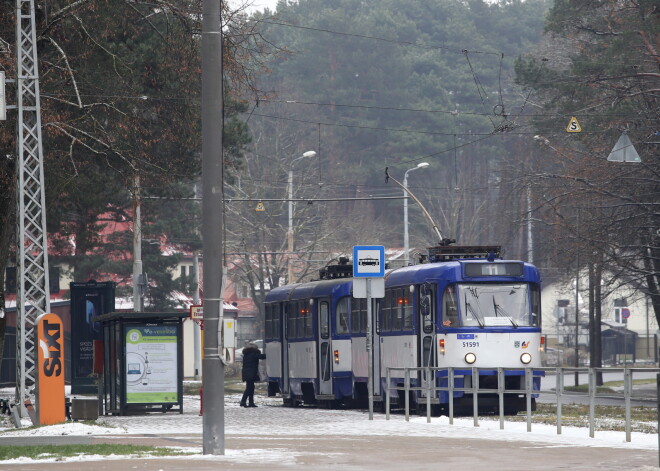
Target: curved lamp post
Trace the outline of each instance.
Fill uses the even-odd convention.
[[[404,193],[404,266],[408,266],[409,262],[409,242],[408,219],[408,198],[407,183],[408,173],[417,169],[426,168],[430,166],[430,164],[426,162],[420,162],[416,167],[409,169],[405,172],[403,181]]]
[[[306,151],[303,155],[292,160],[288,174],[288,182],[287,186],[288,190],[288,232],[287,236],[288,240],[287,275],[287,283],[291,285],[293,278],[293,272],[292,257],[294,249],[293,220],[293,166],[296,161],[305,158],[312,158],[316,156],[316,151]]]

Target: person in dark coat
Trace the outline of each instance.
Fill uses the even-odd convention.
[[[260,381],[258,366],[259,368],[259,360],[266,358],[266,355],[261,353],[257,345],[253,343],[247,343],[245,347],[242,351],[243,355],[242,376],[242,380],[247,384],[240,403],[241,407],[257,407],[254,402],[255,381]]]

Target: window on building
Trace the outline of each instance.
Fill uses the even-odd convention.
[[[614,318],[615,322],[622,324],[627,324],[630,314],[630,310],[628,307],[626,298],[614,298]]]

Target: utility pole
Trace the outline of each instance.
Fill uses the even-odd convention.
[[[204,356],[202,361],[204,397],[203,436],[203,454],[225,455],[224,404],[224,364],[221,357],[222,347],[221,328],[223,324],[221,306],[221,291],[223,271],[223,206],[224,202],[222,141],[223,125],[223,80],[221,14],[223,1],[202,0],[202,99],[201,110],[202,132],[202,230],[204,263]]]
[[[142,295],[140,286],[142,270],[141,245],[142,238],[141,227],[140,177],[136,169],[136,173],[133,179],[133,257],[133,296],[134,312],[140,312],[143,310],[142,301]]]
[[[17,232],[17,323],[16,328],[17,350],[16,398],[21,416],[28,416],[23,402],[30,395],[27,388],[35,384],[36,347],[34,341],[37,316],[50,312],[49,282],[42,143],[40,109],[40,99],[35,20],[34,0],[16,0],[17,99],[18,121],[17,152],[18,156],[17,185],[18,213]]]
[[[579,366],[579,277],[580,273],[579,248],[579,208],[577,209],[576,224],[576,263],[575,286],[575,323],[576,321],[575,330],[575,366],[576,370],[574,374],[575,386],[579,386],[579,373],[577,369]]]

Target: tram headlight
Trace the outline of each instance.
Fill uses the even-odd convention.
[[[469,364],[474,364],[476,361],[476,355],[473,353],[467,353],[464,358],[465,362]]]
[[[532,360],[532,355],[526,352],[520,355],[520,361],[524,364],[529,364]]]

